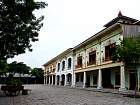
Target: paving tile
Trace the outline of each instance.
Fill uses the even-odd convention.
[[[5,97],[4,95],[0,95],[0,105],[140,105],[140,98],[133,98],[123,97],[123,95],[118,94],[106,93],[98,92],[90,90],[91,91],[84,89],[72,88],[55,86],[45,85],[25,85],[25,88],[33,90],[27,95],[21,95],[14,97]]]

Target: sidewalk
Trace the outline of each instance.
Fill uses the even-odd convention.
[[[119,91],[119,89],[108,89],[110,88],[106,89],[108,88],[99,89],[91,87],[84,88],[82,87],[77,87],[63,86],[56,86],[57,87],[70,88],[74,89],[78,89],[90,91],[96,92],[109,93],[115,94],[128,95],[134,95],[135,94],[135,90],[131,90]],[[137,95],[140,95],[140,91],[136,91]],[[49,85],[51,86],[55,86],[56,85]]]
[[[88,87],[90,88],[82,88],[82,89],[90,91],[100,92],[107,93],[117,94],[128,95],[129,94],[134,95],[135,93],[135,90],[131,90],[119,91],[119,89],[104,89],[106,88],[102,89],[92,88]],[[139,91],[136,92],[138,96],[139,94],[140,96],[140,91]],[[77,87],[76,86],[76,88],[77,88]]]

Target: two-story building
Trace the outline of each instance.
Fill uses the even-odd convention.
[[[97,89],[108,88],[119,88],[119,90],[131,89],[135,89],[135,88],[137,84],[138,89],[140,89],[140,68],[137,68],[137,71],[132,68],[128,69],[125,69],[124,64],[121,62],[115,62],[115,63],[111,61],[111,56],[114,50],[116,45],[120,44],[121,40],[123,40],[123,38],[132,36],[137,35],[140,31],[140,23],[138,20],[125,16],[123,16],[120,11],[118,15],[118,16],[103,26],[105,27],[105,28],[99,32],[84,41],[73,48],[67,50],[61,54],[57,56],[55,60],[56,64],[56,69],[55,73],[57,82],[57,85],[67,85],[66,81],[70,80],[68,75],[70,75],[71,81],[72,86],[91,87],[96,87]],[[68,70],[70,64],[71,68],[70,73]],[[52,62],[48,61],[50,62],[46,63],[51,65]],[[44,73],[47,72],[45,68]],[[44,67],[46,68],[45,64]],[[69,59],[70,56],[70,61]]]
[[[56,76],[55,78],[56,74],[55,72],[56,70],[56,63],[55,59],[57,58],[54,58],[52,59],[48,62],[43,65],[44,67],[44,84],[50,84],[54,85],[56,82]]]
[[[44,67],[44,82],[45,80],[44,84],[51,84],[66,86],[72,86],[73,80],[73,55],[72,48],[70,48],[68,49],[57,56],[43,65]],[[53,69],[52,71],[50,70]]]

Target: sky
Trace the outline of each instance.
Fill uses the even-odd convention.
[[[42,65],[53,58],[67,49],[75,46],[90,37],[98,32],[104,28],[103,25],[107,23],[117,16],[119,11],[121,11],[123,15],[140,20],[140,14],[139,12],[140,8],[139,3],[140,5],[140,0],[37,0],[40,1],[44,1],[49,4],[48,5],[45,9],[42,9],[34,12],[37,17],[43,16],[44,14],[45,18],[43,21],[44,25],[41,29],[39,33],[39,41],[32,44],[33,51],[32,52],[28,52],[28,51],[24,54],[19,55],[14,57],[13,59],[9,59],[8,61],[9,63],[15,61],[19,62],[23,62],[29,66],[33,68],[38,67],[43,67]]]

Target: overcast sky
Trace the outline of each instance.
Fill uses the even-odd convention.
[[[19,62],[23,62],[33,68],[36,67],[42,67],[42,65],[63,51],[67,49],[75,46],[88,38],[98,32],[102,29],[103,29],[103,25],[105,24],[114,18],[117,17],[118,12],[121,10],[122,14],[129,17],[135,18],[139,20],[140,20],[140,11],[139,13],[140,7],[140,0],[37,0],[40,1],[44,1],[49,4],[46,8],[34,13],[38,16],[43,15],[45,16],[44,22],[43,20],[44,25],[39,33],[39,41],[34,43],[33,44],[32,49],[33,47],[33,52],[27,52],[18,56],[11,60],[8,61],[11,62],[15,60]]]

